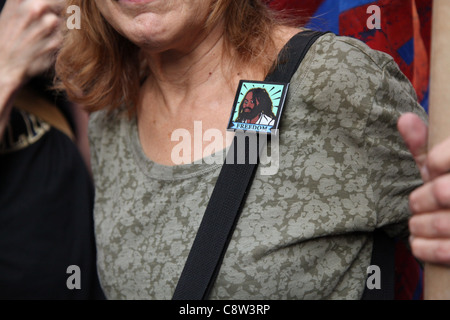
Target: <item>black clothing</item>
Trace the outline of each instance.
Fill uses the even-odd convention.
[[[94,190],[91,178],[77,147],[68,136],[26,112],[13,108],[8,126],[0,143],[0,299],[103,299],[96,270],[96,255],[92,213],[94,197]],[[74,273],[67,268],[74,265],[80,268],[81,290],[69,289],[66,282]],[[71,114],[66,104],[61,103],[57,104],[67,118]],[[73,125],[70,116],[68,121]]]

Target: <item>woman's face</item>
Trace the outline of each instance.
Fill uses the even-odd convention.
[[[189,45],[193,43],[200,34],[210,12],[210,5],[212,0],[95,0],[96,5],[104,17],[118,32],[143,49],[153,52],[159,52],[172,49],[181,50],[189,50]]]

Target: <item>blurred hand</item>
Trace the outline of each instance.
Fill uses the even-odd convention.
[[[13,81],[19,84],[28,78],[35,76],[50,68],[54,62],[56,51],[61,43],[62,39],[60,28],[62,21],[60,14],[63,8],[64,0],[7,0],[0,16],[0,75],[4,80]]]
[[[412,192],[410,196],[410,206],[413,216],[410,220],[409,225],[411,236],[410,242],[413,254],[419,259],[425,262],[450,265],[450,137],[427,152],[428,128],[417,115],[409,113],[401,116],[398,122],[398,129],[414,158],[421,172],[424,185]]]

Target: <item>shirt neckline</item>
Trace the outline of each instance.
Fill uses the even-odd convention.
[[[192,163],[170,166],[157,163],[152,160],[144,153],[138,133],[137,118],[133,117],[129,123],[129,133],[128,131],[129,144],[132,150],[133,156],[136,162],[139,167],[147,177],[155,179],[168,181],[186,179],[202,175],[221,168],[224,162],[226,149],[219,151],[198,161]]]

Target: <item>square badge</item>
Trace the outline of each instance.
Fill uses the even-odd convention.
[[[286,99],[289,83],[279,83],[242,80],[241,80],[238,87],[227,130],[232,131],[240,130],[247,131],[252,131],[260,133],[273,134],[278,128],[281,116]]]

